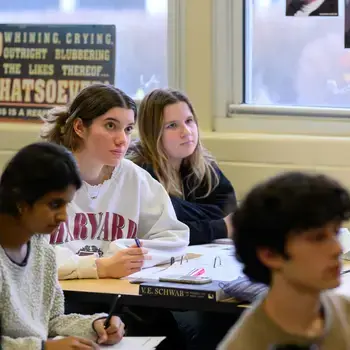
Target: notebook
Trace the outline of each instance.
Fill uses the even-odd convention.
[[[238,261],[234,259],[233,252],[233,248],[230,246],[212,244],[191,247],[188,251],[199,255],[199,257],[194,259],[183,259],[183,261],[176,261],[172,266],[163,266],[144,269],[127,277],[127,279],[132,281],[140,279],[146,281],[159,280],[160,277],[175,275],[187,276],[195,269],[203,269],[206,271],[203,275],[218,281],[224,281],[228,282],[236,279],[242,275],[242,265]]]

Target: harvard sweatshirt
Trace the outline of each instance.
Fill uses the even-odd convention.
[[[145,267],[149,267],[183,255],[189,242],[189,228],[177,219],[171,200],[162,185],[151,177],[147,172],[130,161],[123,159],[119,165],[115,168],[110,179],[97,186],[92,186],[84,182],[67,208],[68,218],[50,237],[50,242],[55,248],[59,274],[59,279],[98,278],[96,263],[97,257],[107,257],[113,255],[119,250],[133,245],[135,236],[140,239],[144,247],[148,249],[151,260],[145,261]]]

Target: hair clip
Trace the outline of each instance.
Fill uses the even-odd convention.
[[[187,263],[188,261],[188,256],[186,255],[182,255],[180,261],[180,265],[184,264],[183,263],[184,257],[186,260]]]
[[[65,121],[65,125],[66,125],[72,121],[74,118],[75,120],[75,116],[74,113],[69,115],[68,111],[67,113],[68,117]]]

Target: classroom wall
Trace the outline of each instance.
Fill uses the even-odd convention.
[[[281,171],[300,169],[310,171],[320,171],[331,175],[342,181],[350,188],[350,139],[343,137],[333,137],[298,135],[282,135],[257,133],[245,134],[238,131],[227,134],[212,132],[214,124],[213,114],[212,39],[211,35],[212,11],[212,5],[211,0],[192,0],[186,2],[186,12],[185,29],[186,33],[185,56],[185,88],[195,107],[200,120],[200,125],[205,146],[215,155],[225,173],[235,186],[239,199],[243,196],[249,188],[257,182]],[[19,123],[0,123],[0,168],[12,153],[20,147],[38,139],[39,126],[35,125]]]

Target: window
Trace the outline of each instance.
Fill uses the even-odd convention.
[[[48,9],[57,7],[59,0],[50,0],[46,1],[42,0],[35,1],[19,0],[14,0],[12,1],[2,1],[1,4],[1,12],[13,12],[17,10],[15,9],[21,9],[22,11],[29,10],[46,10]]]
[[[79,8],[91,8],[89,9],[95,8],[99,9],[103,8],[116,9],[120,10],[124,9],[129,10],[134,9],[141,10],[145,10],[146,2],[148,1],[144,0],[116,0],[118,1],[112,0],[98,0],[100,1],[92,0],[79,0],[78,5]]]
[[[298,134],[324,136],[348,136],[350,132],[350,49],[344,49],[344,6],[339,6],[339,17],[286,17],[286,0],[224,0],[213,2],[213,72],[214,90],[213,111],[215,119],[214,128],[219,132],[283,134]]]
[[[115,85],[122,89],[131,96],[139,99],[145,93],[157,87],[164,87],[168,85],[168,0],[100,0],[30,0],[13,0],[6,3],[0,10],[0,22],[5,23],[42,24],[40,23],[55,24],[115,24],[117,32],[116,59],[116,74]]]
[[[244,102],[248,104],[261,105],[277,105],[307,107],[350,107],[350,50],[344,48],[344,9],[341,5],[339,17],[286,17],[286,0],[244,0],[246,5],[245,20],[245,81]]]

